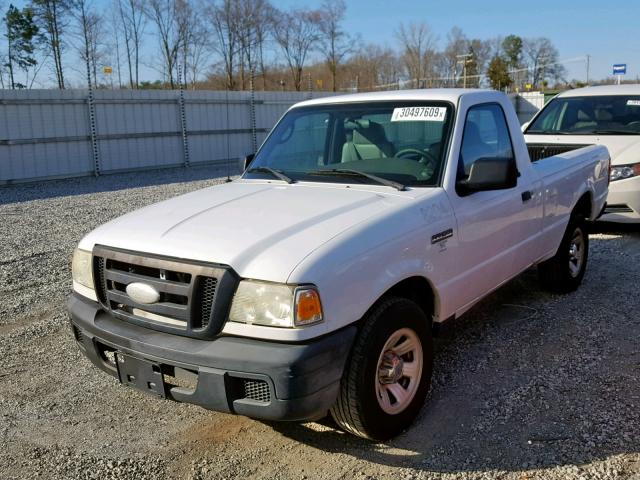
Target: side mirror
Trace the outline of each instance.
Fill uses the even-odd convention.
[[[239,165],[241,172],[245,172],[253,160],[255,156],[256,155],[252,153],[240,159]]]
[[[456,185],[458,193],[462,195],[467,195],[478,191],[497,190],[514,188],[517,184],[517,178],[519,175],[514,160],[503,158],[480,158],[472,164],[468,178],[458,181]]]

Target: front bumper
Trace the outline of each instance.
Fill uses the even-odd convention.
[[[626,223],[633,223],[640,222],[640,176],[627,179],[618,180],[609,184],[609,191],[607,199],[607,206],[603,214],[598,220],[604,221]]]
[[[185,372],[197,379],[192,388],[163,382],[163,395],[172,400],[196,404],[209,409],[263,419],[300,421],[317,419],[325,415],[336,400],[344,367],[356,333],[356,327],[350,327],[303,344],[286,344],[234,337],[221,337],[211,340],[195,339],[152,330],[119,320],[103,310],[99,304],[74,293],[67,302],[75,338],[84,354],[98,367],[117,378],[121,378],[118,362],[113,359],[120,354],[152,363],[164,378],[172,378],[176,372]],[[257,384],[260,390],[259,395],[253,395]]]

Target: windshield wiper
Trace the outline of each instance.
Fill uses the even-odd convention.
[[[544,130],[528,130],[524,133],[527,134],[534,134],[555,135],[570,135],[581,134],[579,133],[562,131]]]
[[[377,183],[394,188],[399,191],[406,191],[406,186],[400,183],[368,173],[360,171],[348,169],[327,169],[325,170],[317,170],[305,173],[308,175],[336,175],[341,176],[345,175],[352,176],[360,176],[374,181]]]
[[[261,166],[253,168],[247,170],[247,173],[267,173],[289,184],[294,183],[294,180],[286,175],[282,172],[265,166]]]
[[[627,130],[613,129],[596,129],[598,130],[593,130],[586,133],[593,134],[605,134],[626,135],[636,135],[640,134],[640,132],[636,132]]]

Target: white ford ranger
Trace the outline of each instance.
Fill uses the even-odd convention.
[[[525,127],[525,140],[528,145],[531,158],[535,159],[564,152],[587,145],[598,144],[606,146],[611,156],[612,169],[611,174],[611,183],[606,206],[601,219],[607,221],[626,223],[640,223],[640,85],[629,84],[589,87],[563,92],[548,103]]]
[[[349,95],[298,103],[283,116],[237,181],[193,192],[135,211],[99,227],[81,240],[73,259],[73,292],[68,304],[74,334],[80,348],[94,364],[129,385],[162,397],[257,418],[300,421],[320,418],[330,412],[342,429],[370,439],[386,439],[405,429],[418,414],[430,385],[433,361],[432,330],[435,325],[461,315],[482,298],[534,264],[544,286],[559,293],[577,289],[585,272],[588,250],[587,220],[594,220],[606,201],[609,179],[609,155],[605,147],[592,146],[531,162],[514,110],[506,96],[498,92],[447,89]]]

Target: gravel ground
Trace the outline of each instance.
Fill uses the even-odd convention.
[[[202,479],[341,479],[537,479],[640,479],[640,295],[640,229],[600,226],[591,239],[591,260],[583,288],[570,296],[554,296],[539,291],[534,272],[525,272],[443,332],[437,340],[434,387],[415,426],[392,442],[373,444],[338,432],[329,422],[308,424],[270,424],[156,399],[118,385],[115,380],[93,367],[79,352],[68,329],[64,303],[71,287],[69,268],[71,252],[81,236],[103,222],[141,206],[225,180],[222,171],[206,168],[152,172],[0,188],[0,478],[110,479],[177,478]]]

